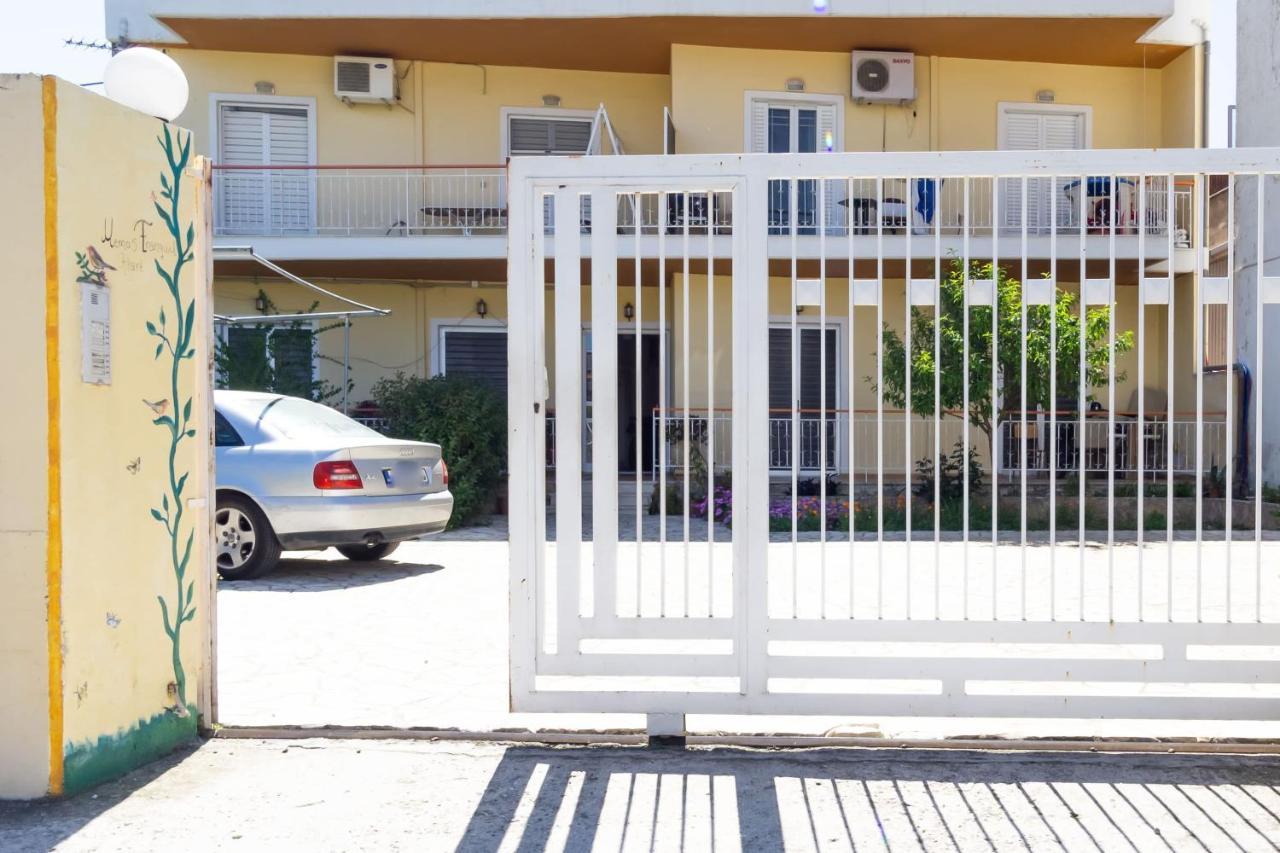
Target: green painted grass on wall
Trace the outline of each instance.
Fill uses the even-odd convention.
[[[181,716],[171,711],[164,711],[146,720],[142,720],[111,735],[100,736],[96,740],[67,745],[64,754],[65,793],[69,795],[84,791],[110,779],[118,777],[168,753],[178,746],[193,739],[197,733],[196,717],[192,715]]]

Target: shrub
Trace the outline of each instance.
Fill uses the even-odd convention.
[[[495,390],[468,377],[456,376],[439,376],[428,379],[397,374],[394,378],[381,379],[373,388],[373,396],[388,422],[387,434],[397,437],[439,444],[449,469],[449,486],[454,498],[454,509],[449,524],[450,529],[465,525],[491,505],[506,467],[506,402]]]
[[[950,455],[939,457],[937,467],[941,474],[941,482],[938,487],[939,496],[943,504],[959,501],[965,493],[964,465],[966,456],[962,441],[957,441]],[[916,463],[914,495],[932,505],[935,495],[935,466],[932,459],[924,458]],[[985,473],[974,448],[970,448],[968,455],[969,476],[968,486],[971,493],[981,491]]]

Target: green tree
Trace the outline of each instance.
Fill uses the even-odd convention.
[[[944,415],[964,408],[964,380],[969,382],[968,420],[991,440],[993,434],[992,409],[992,308],[970,305],[968,355],[964,351],[964,262],[952,259],[942,279],[939,319],[940,402]],[[1075,294],[1057,288],[1053,305],[1028,305],[1026,313],[1026,407],[1051,409],[1050,372],[1056,370],[1058,396],[1078,397],[1080,376],[1080,318]],[[1000,268],[996,287],[998,316],[998,370],[996,384],[1001,410],[1022,410],[1022,283]],[[932,417],[935,405],[934,312],[911,308],[911,406],[914,413]],[[1108,383],[1110,306],[1087,308],[1084,317],[1086,400],[1094,400],[1093,390]],[[883,331],[884,359],[884,400],[897,407],[906,407],[907,347],[898,332],[886,325]],[[1114,353],[1118,355],[1134,348],[1133,331],[1116,331]],[[994,278],[992,263],[971,263],[969,278],[982,281]],[[1051,318],[1056,317],[1056,357],[1051,354]],[[1117,383],[1125,378],[1124,372],[1116,372]]]

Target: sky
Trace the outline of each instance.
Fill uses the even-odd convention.
[[[62,42],[68,38],[104,41],[103,0],[13,0],[6,16],[8,25],[0,29],[0,71],[53,73],[79,85],[101,82],[103,67],[109,57],[108,51],[69,47]],[[1235,50],[1235,0],[1212,0],[1210,83],[1210,144],[1215,147],[1225,146],[1227,137],[1227,105],[1234,102],[1235,88],[1234,54]]]

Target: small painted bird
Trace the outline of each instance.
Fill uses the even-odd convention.
[[[168,410],[170,402],[167,398],[157,401],[149,401],[143,398],[143,402],[157,415],[163,416]]]
[[[140,472],[141,462],[141,457],[137,457],[127,464],[126,468],[129,473],[135,475]]]
[[[89,261],[90,266],[97,272],[101,272],[107,270],[116,270],[116,268],[105,261],[93,245],[89,245],[86,251],[86,255]]]

